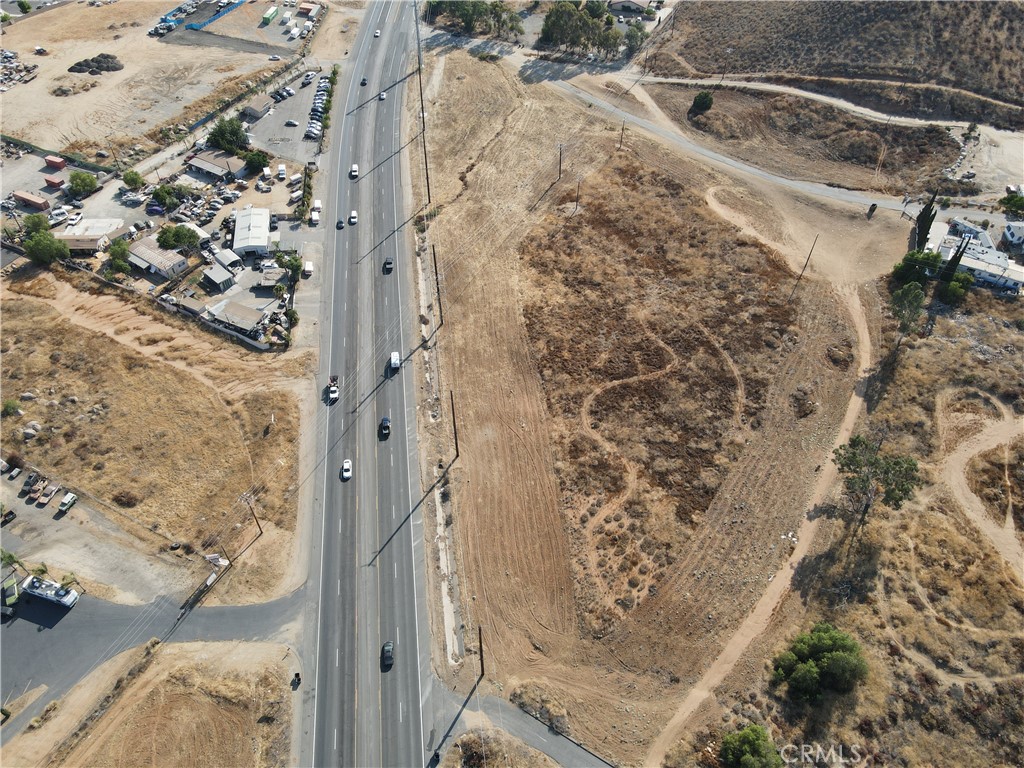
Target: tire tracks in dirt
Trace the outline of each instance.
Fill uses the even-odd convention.
[[[804,516],[797,532],[797,543],[791,554],[770,580],[761,597],[723,647],[719,654],[682,701],[667,724],[651,744],[643,765],[661,765],[668,751],[679,739],[688,720],[733,669],[753,640],[763,633],[789,590],[792,576],[798,564],[808,554],[821,519]],[[864,387],[871,362],[872,352],[866,317],[854,285],[844,285],[838,289],[851,318],[857,339],[857,385],[850,399],[833,445],[838,447],[849,440],[864,405]],[[828,461],[822,468],[807,506],[811,508],[823,502],[838,477],[835,465]]]

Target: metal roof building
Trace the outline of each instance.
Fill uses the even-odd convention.
[[[270,210],[265,208],[251,208],[238,211],[236,215],[232,250],[241,257],[249,255],[263,256],[268,253],[270,240]]]
[[[197,154],[186,162],[189,168],[223,179],[232,179],[244,170],[245,162],[238,158],[223,152],[204,151]]]
[[[186,258],[175,252],[166,250],[160,247],[154,237],[148,236],[129,245],[129,262],[142,269],[156,273],[168,278],[176,277],[187,269],[188,263]]]

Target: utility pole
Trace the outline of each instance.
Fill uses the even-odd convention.
[[[578,178],[577,190],[575,203],[574,214],[578,211],[579,201],[580,192],[581,178]]]
[[[791,293],[787,301],[788,302],[792,301],[799,283],[808,265],[819,234],[816,235],[804,264]]]
[[[558,165],[558,178],[560,181],[562,174],[562,152],[563,144],[559,142],[558,147],[559,154]]]
[[[485,674],[484,652],[482,638],[482,627],[478,624],[478,640],[480,660],[480,678],[483,679]]]
[[[451,404],[455,450],[456,451],[455,458],[458,459],[460,455],[459,446],[456,415],[453,391],[450,390],[450,400]]]
[[[618,147],[619,150],[621,150],[623,142],[624,136],[625,123],[625,119],[623,119],[622,124],[620,135],[620,141]]]

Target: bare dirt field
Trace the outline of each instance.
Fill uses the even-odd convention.
[[[257,544],[275,556],[245,558],[260,563],[260,574],[246,573],[244,560],[230,578],[245,582],[234,586],[242,600],[261,599],[279,583],[289,548],[283,545],[294,529],[297,499],[297,376],[305,372],[304,358],[291,354],[271,360],[242,350],[163,313],[149,316],[119,296],[82,293],[61,279],[29,269],[5,286],[3,397],[18,402],[25,415],[3,418],[5,445],[68,486],[79,489],[163,538],[162,549],[172,541],[182,542],[184,552],[235,554],[256,534],[249,507],[238,499],[241,493],[256,489],[255,508],[269,533]],[[33,420],[41,426],[35,439],[23,440],[22,429]],[[18,401],[24,391],[33,393],[35,399]]]
[[[239,765],[278,766],[287,765],[292,701],[284,647],[272,644],[190,643],[156,647],[151,653],[128,652],[133,661],[129,670],[122,664],[113,681],[109,674],[94,675],[76,690],[77,702],[59,708],[63,722],[47,723],[38,733],[48,736],[43,765],[133,766],[138,765],[212,766]],[[11,760],[32,755],[35,740],[33,731],[14,740],[6,764],[28,764]]]
[[[782,246],[786,262],[799,264],[817,221],[828,221],[821,272],[842,278],[885,269],[899,250],[846,255],[864,235],[863,217],[794,200],[796,214],[756,215],[780,210],[761,193],[674,157],[634,136],[616,159],[617,128],[559,102],[541,86],[527,87],[501,69],[453,52],[428,75],[429,109],[439,123],[431,140],[460,150],[435,158],[431,179],[441,213],[426,232],[442,263],[446,321],[441,347],[442,375],[455,391],[462,453],[451,478],[464,616],[483,627],[492,676],[505,693],[532,690],[565,711],[571,731],[597,750],[628,762],[638,761],[677,701],[760,594],[789,551],[817,465],[825,458],[851,389],[852,340],[841,304],[827,285],[806,281],[791,304],[785,302],[792,280],[781,259],[710,209],[704,194],[713,188]],[[569,141],[567,180],[555,184],[558,161],[516,148],[542,146],[550,123]],[[582,177],[580,208],[574,211],[577,176]],[[448,119],[469,110],[477,119]]]
[[[217,46],[205,47],[199,56],[196,50],[150,37],[145,33],[172,7],[160,0],[134,0],[117,4],[115,12],[75,3],[32,15],[4,29],[4,47],[18,52],[23,60],[40,65],[37,78],[26,84],[19,84],[3,95],[4,132],[48,149],[85,152],[89,160],[96,149],[108,149],[109,141],[133,143],[165,123],[188,122],[214,106],[219,97],[237,92],[245,80],[255,80],[271,64],[263,54],[240,52]],[[115,55],[125,68],[96,75],[68,73],[73,63],[103,53]],[[32,56],[35,45],[48,49],[46,56]],[[70,96],[52,95],[57,88],[68,89]]]
[[[439,768],[467,768],[471,766],[501,765],[507,768],[553,768],[556,764],[544,754],[527,746],[520,741],[499,730],[482,728],[473,730],[456,739],[439,764]]]
[[[679,3],[674,6],[672,23],[662,25],[659,49],[672,58],[656,63],[655,72],[666,74],[680,66],[695,72],[838,76],[842,78],[935,84],[950,89],[960,89],[1020,106],[1024,100],[1016,84],[1024,80],[1024,56],[1018,51],[1007,53],[1008,42],[1024,34],[1024,15],[1019,2],[981,5],[960,1],[944,3],[800,2],[715,2]]]
[[[716,90],[711,111],[689,119],[687,113],[700,89],[686,86],[648,84],[643,87],[680,130],[691,136],[699,136],[702,144],[785,176],[823,181],[851,188],[874,189],[892,194],[915,193],[934,188],[941,171],[957,159],[961,147],[940,127],[888,126],[852,116],[834,107],[791,96]]]

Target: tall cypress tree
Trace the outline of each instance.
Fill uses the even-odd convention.
[[[937,195],[937,190],[932,196],[930,200],[920,211],[916,219],[916,240],[917,250],[924,250],[927,245],[930,228],[935,218],[936,214],[934,207],[934,202]]]
[[[939,281],[947,283],[951,282],[956,273],[961,260],[967,248],[970,241],[970,236],[964,235],[956,250],[943,268],[939,276]]]

